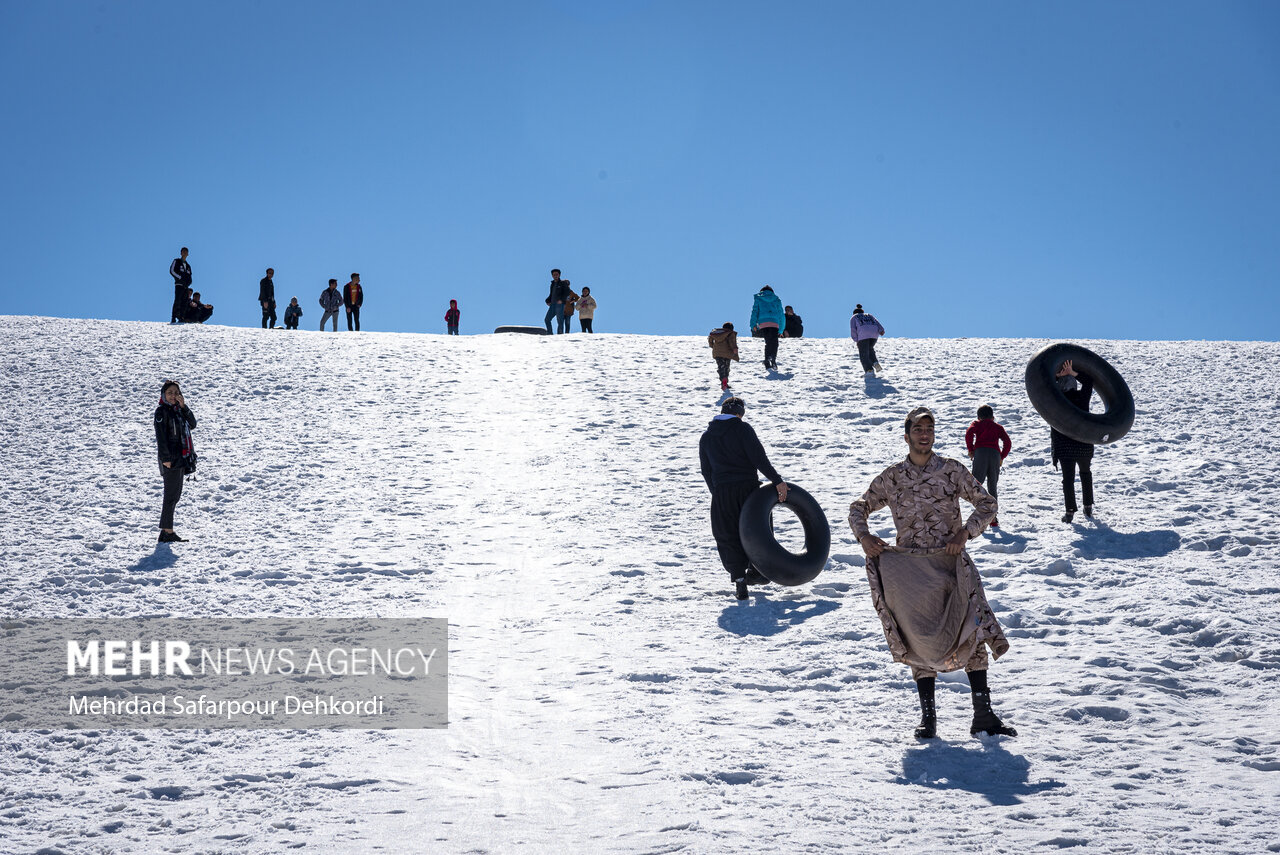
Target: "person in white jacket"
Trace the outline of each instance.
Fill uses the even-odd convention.
[[[850,321],[850,328],[851,336],[856,343],[863,370],[867,375],[882,370],[875,353],[875,345],[878,337],[885,335],[885,330],[878,320],[872,315],[864,312],[861,304],[857,304]]]

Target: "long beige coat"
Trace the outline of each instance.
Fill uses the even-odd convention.
[[[967,551],[952,559],[941,550],[961,529],[959,499],[964,498],[975,507],[963,527],[971,539],[979,535],[996,515],[997,504],[961,462],[935,455],[923,466],[915,466],[909,458],[881,472],[862,497],[850,505],[849,525],[859,539],[870,533],[866,519],[879,508],[890,507],[897,530],[897,546],[867,562],[866,570],[874,608],[878,614],[894,661],[904,662],[923,672],[958,670],[980,655],[985,644],[997,660],[1010,646],[987,601],[981,579]]]

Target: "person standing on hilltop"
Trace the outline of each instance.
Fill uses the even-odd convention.
[[[337,282],[335,278],[329,278],[327,287],[319,297],[319,302],[324,310],[320,326],[320,331],[324,331],[325,324],[332,318],[332,331],[337,332],[338,314],[343,305],[343,296],[337,287]]]
[[[446,320],[447,332],[448,335],[459,335],[460,313],[456,299],[450,299],[450,307],[446,312],[444,318]]]
[[[343,304],[346,308],[346,316],[349,331],[353,331],[353,316],[354,318],[354,331],[360,331],[360,309],[363,303],[363,293],[359,273],[351,273],[351,279],[343,289]]]
[[[593,324],[594,312],[597,306],[596,300],[591,295],[591,290],[589,286],[584,286],[582,290],[582,295],[577,303],[577,309],[580,322],[581,331],[585,333],[593,333]]]
[[[754,298],[750,321],[752,333],[765,339],[764,365],[768,369],[777,370],[776,360],[780,330],[785,325],[785,316],[781,302],[769,285],[764,285]]]
[[[188,247],[181,247],[180,256],[171,261],[170,273],[173,278],[175,291],[170,324],[181,323],[187,313],[189,289],[192,285],[192,271],[187,259],[189,252]]]
[[[546,303],[548,307],[544,320],[546,326],[547,334],[552,334],[552,318],[556,319],[556,334],[562,334],[568,332],[565,311],[565,305],[571,292],[570,281],[566,279],[561,279],[561,270],[552,268],[551,273],[552,278]]]
[[[273,279],[274,271],[271,267],[265,270],[266,275],[260,281],[260,288],[258,300],[262,309],[262,328],[275,328],[277,318],[276,313],[276,304]]]

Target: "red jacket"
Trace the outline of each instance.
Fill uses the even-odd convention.
[[[1011,442],[1004,428],[992,419],[975,420],[967,430],[965,438],[968,452],[972,454],[976,448],[989,448],[998,449],[1002,460],[1007,457],[1011,449]]]

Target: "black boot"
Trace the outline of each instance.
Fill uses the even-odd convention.
[[[739,600],[744,600],[748,599],[748,582],[744,570],[730,572],[731,581],[735,584],[735,597]]]
[[[1014,728],[1006,726],[995,714],[991,707],[990,694],[987,685],[986,670],[969,672],[967,676],[970,680],[974,715],[971,727],[971,736],[983,733],[990,735],[1016,736],[1017,732]]]
[[[920,724],[915,730],[914,734],[917,739],[931,739],[936,737],[935,678],[931,677],[918,679],[917,685],[922,715]]]

